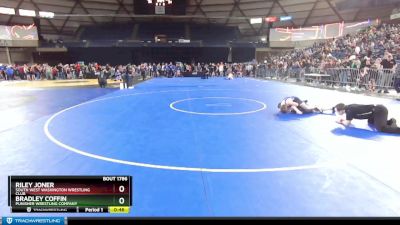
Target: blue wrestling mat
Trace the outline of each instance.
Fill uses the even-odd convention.
[[[133,175],[133,205],[129,216],[364,216],[400,216],[400,137],[375,132],[367,126],[366,121],[354,121],[354,127],[346,128],[336,123],[335,115],[286,115],[278,114],[277,104],[285,97],[294,95],[308,100],[310,104],[330,108],[338,103],[383,104],[388,107],[390,116],[400,119],[400,105],[397,101],[328,90],[319,89],[275,82],[241,78],[232,80],[217,78],[204,79],[196,78],[160,78],[147,81],[128,90],[104,91],[104,93],[84,94],[82,90],[71,91],[68,105],[60,95],[56,102],[38,101],[45,110],[38,111],[38,105],[33,104],[22,110],[38,112],[35,118],[1,132],[0,139],[1,177],[0,200],[0,212],[4,215],[11,215],[7,206],[7,175]],[[42,96],[51,95],[48,90],[30,91],[29,96]]]

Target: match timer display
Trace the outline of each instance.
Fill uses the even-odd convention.
[[[8,176],[8,187],[9,199],[8,203],[11,208],[11,212],[32,213],[65,213],[69,212],[82,213],[129,213],[130,206],[132,205],[132,176]]]

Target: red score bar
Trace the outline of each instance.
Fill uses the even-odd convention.
[[[119,184],[113,184],[113,183],[97,185],[88,185],[83,183],[81,184],[74,184],[63,183],[57,185],[57,186],[53,188],[38,188],[30,189],[32,188],[25,189],[25,193],[29,195],[88,195],[109,194],[113,194],[117,193],[122,194],[129,194],[129,185]],[[119,190],[121,186],[123,186],[123,190]]]
[[[277,22],[278,20],[278,18],[276,17],[266,17],[265,20],[265,22]]]

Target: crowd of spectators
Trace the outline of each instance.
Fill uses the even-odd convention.
[[[375,85],[381,87],[389,83],[386,78],[394,79],[394,76],[387,75],[395,72],[397,65],[396,61],[400,60],[400,24],[381,24],[378,26],[371,26],[355,34],[348,34],[342,37],[314,43],[311,47],[303,49],[297,49],[268,57],[266,60],[266,66],[270,69],[277,69],[284,73],[289,70],[293,71],[298,74],[317,71],[319,73],[326,73],[331,69],[351,69],[358,70],[361,76],[367,76],[371,70],[384,70],[386,74],[380,75],[378,81],[373,77],[363,81],[364,86],[371,91],[374,91]],[[342,72],[339,76],[341,85],[346,85],[347,81],[352,79],[351,74]],[[387,92],[386,87],[383,91]]]
[[[51,66],[47,64],[17,65],[0,65],[0,80],[27,80],[31,81],[38,80],[55,80],[97,78],[105,72],[109,72],[111,79],[120,80],[122,79],[122,75],[128,73],[132,76],[151,77],[165,76],[168,77],[182,76],[186,74],[194,75],[199,74],[207,74],[211,76],[225,76],[230,73],[236,76],[253,76],[257,67],[254,63],[190,63],[171,62],[169,63],[142,63],[137,65],[133,64],[123,65],[101,65],[98,63],[93,63],[85,64],[81,63],[71,64],[60,64]]]
[[[270,70],[279,70],[282,75],[290,71],[297,77],[301,77],[305,73],[321,73],[335,75],[338,79],[337,81],[340,86],[345,86],[350,83],[358,83],[358,86],[373,92],[377,86],[378,92],[383,91],[388,94],[388,86],[396,85],[395,74],[399,74],[397,65],[400,60],[400,24],[383,24],[376,26],[371,26],[355,34],[348,34],[342,37],[332,39],[314,43],[314,45],[308,48],[283,52],[280,54],[272,55],[266,59],[266,67]]]
[[[385,56],[389,54],[393,55],[395,60],[400,60],[400,25],[382,24],[378,26],[372,26],[353,35],[348,34],[342,37],[314,43],[312,47],[290,51],[282,52],[282,54],[274,55],[267,58],[267,63],[269,67],[284,68],[292,67],[309,68],[318,68],[322,70],[334,67],[361,68],[365,66],[368,59],[372,65],[379,67],[379,63],[375,63]]]
[[[254,62],[244,63],[182,63],[178,62],[172,63],[142,63],[138,65],[131,64],[125,65],[101,65],[97,63],[81,64],[60,64],[51,66],[47,64],[17,65],[0,65],[0,79],[7,80],[13,80],[17,79],[26,80],[96,78],[103,75],[106,70],[114,80],[121,80],[122,75],[128,73],[132,76],[152,77],[165,76],[171,77],[176,76],[182,76],[186,74],[207,74],[211,76],[225,76],[231,73],[235,76],[248,76],[259,75],[260,71],[275,70],[284,75],[289,71],[299,76],[303,73],[312,72],[327,73],[331,70],[337,70],[338,83],[342,86],[357,82],[362,86],[371,91],[375,91],[375,86],[379,87],[379,92],[383,91],[387,93],[388,84],[400,86],[398,78],[395,82],[396,73],[398,75],[396,60],[400,60],[400,25],[386,24],[381,24],[377,26],[371,26],[366,29],[354,34],[319,42],[315,42],[313,46],[303,49],[296,49],[267,57],[263,63],[259,64]],[[357,81],[352,76],[357,76]],[[375,71],[385,71],[378,73]]]

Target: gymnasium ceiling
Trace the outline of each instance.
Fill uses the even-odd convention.
[[[89,25],[113,22],[127,22],[163,20],[172,21],[188,21],[204,23],[211,23],[224,24],[230,26],[238,26],[242,34],[251,36],[256,35],[262,35],[265,31],[265,24],[251,24],[249,19],[254,17],[281,16],[289,15],[293,17],[292,21],[279,22],[274,24],[274,27],[299,27],[344,21],[349,22],[380,18],[383,19],[389,17],[393,7],[379,7],[338,10],[335,5],[346,0],[188,0],[185,16],[164,17],[162,18],[146,17],[133,14],[133,0],[0,0],[0,6],[27,9],[33,9],[37,11],[51,11],[57,15],[51,19],[41,19],[41,28],[43,33],[52,34],[74,35],[78,29],[80,25]],[[31,24],[33,19],[28,17],[0,15],[0,24]]]

